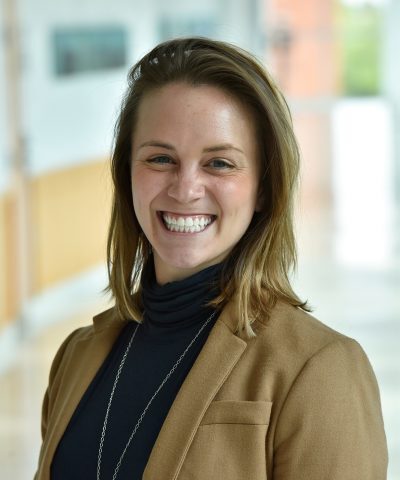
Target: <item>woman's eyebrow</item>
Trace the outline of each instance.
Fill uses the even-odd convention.
[[[230,150],[234,150],[238,151],[243,154],[244,152],[239,148],[229,143],[225,143],[225,144],[216,145],[214,146],[205,148],[205,149],[202,151],[207,153],[209,152],[213,152]]]
[[[222,151],[231,150],[235,150],[243,154],[244,152],[239,148],[229,143],[224,143],[226,144],[221,144],[209,147],[207,147],[202,151],[205,153]],[[172,145],[161,141],[154,140],[150,140],[141,144],[138,149],[145,147],[159,147],[174,151],[176,150]]]
[[[155,140],[150,140],[141,144],[138,148],[138,150],[144,147],[150,146],[151,147],[159,147],[175,151],[175,148],[171,145],[167,143]]]

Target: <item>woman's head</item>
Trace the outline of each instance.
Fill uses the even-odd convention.
[[[201,38],[171,40],[156,47],[133,67],[129,76],[129,85],[116,128],[116,136],[112,164],[112,171],[115,190],[112,216],[108,242],[110,289],[114,295],[118,309],[123,316],[139,316],[138,296],[131,296],[139,284],[142,268],[150,257],[152,248],[148,238],[155,244],[151,221],[146,217],[141,200],[144,194],[132,195],[132,183],[140,193],[140,172],[134,166],[146,165],[150,186],[159,176],[159,170],[149,169],[147,159],[164,154],[174,166],[162,167],[162,178],[176,178],[193,174],[199,191],[188,206],[182,207],[182,198],[174,192],[181,187],[176,183],[169,187],[163,183],[164,193],[153,200],[159,212],[209,214],[211,219],[221,214],[215,204],[202,196],[200,190],[210,188],[211,198],[218,194],[217,184],[209,181],[210,175],[204,172],[205,183],[198,177],[205,164],[216,156],[197,156],[196,151],[213,139],[213,130],[206,125],[219,116],[219,124],[224,123],[221,110],[230,109],[235,122],[227,137],[215,135],[216,142],[240,146],[248,137],[255,142],[251,154],[257,166],[249,173],[253,176],[243,198],[249,208],[244,210],[246,218],[238,237],[229,243],[228,237],[224,237],[228,247],[226,255],[214,258],[225,259],[221,294],[215,303],[223,304],[236,293],[242,298],[241,326],[251,335],[250,324],[261,310],[266,315],[278,297],[295,305],[302,305],[291,289],[288,278],[289,270],[295,265],[296,255],[292,219],[292,201],[298,173],[298,151],[287,106],[276,86],[260,64],[249,54],[226,43]],[[197,113],[200,107],[206,110],[201,120],[205,124],[196,137],[196,125],[190,130],[187,124]],[[177,170],[186,151],[198,161]],[[179,101],[182,105],[183,127],[179,126]],[[162,150],[159,144],[167,141],[167,150]],[[168,203],[165,208],[160,204],[163,197]],[[169,110],[174,127],[168,124]],[[232,163],[240,164],[239,153]],[[196,141],[188,141],[188,131]],[[165,116],[156,122],[163,110]],[[171,145],[171,132],[176,132]],[[217,223],[207,228],[216,230]],[[160,138],[151,138],[154,131]],[[149,145],[140,150],[142,143]]]
[[[174,81],[144,96],[140,104],[131,150],[131,169],[133,204],[136,218],[147,240],[152,247],[156,279],[161,284],[182,279],[225,259],[247,230],[257,208],[260,171],[254,121],[247,108],[220,88],[208,85],[194,86],[187,83]]]

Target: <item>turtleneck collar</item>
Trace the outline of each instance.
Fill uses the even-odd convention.
[[[214,308],[204,306],[219,294],[218,278],[223,264],[221,263],[208,267],[185,279],[168,283],[164,285],[159,285],[156,280],[154,269],[154,263],[150,261],[143,272],[142,281],[142,298],[144,309],[144,323],[147,327],[148,333],[156,335],[190,329],[202,322],[212,313]]]

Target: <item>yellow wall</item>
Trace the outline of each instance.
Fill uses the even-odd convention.
[[[5,209],[5,198],[3,195],[0,199],[0,265],[4,265],[6,260],[6,240],[5,236],[6,232]],[[0,267],[0,319],[1,323],[6,317],[7,302],[6,295],[6,275],[7,277],[6,269]]]
[[[55,283],[74,275],[106,260],[106,234],[109,220],[110,208],[111,186],[108,165],[104,160],[77,166],[65,170],[53,172],[34,179],[31,186],[31,193],[32,254],[33,258],[32,271],[32,287],[34,294]]]
[[[15,200],[10,193],[5,193],[0,196],[0,328],[5,325],[5,322],[16,316],[17,310],[17,296],[16,271],[18,267],[16,261],[16,240],[13,234],[15,230]]]
[[[46,288],[99,264],[106,262],[106,238],[110,212],[111,198],[111,185],[108,162],[102,159],[97,161],[46,174],[25,182],[25,191],[27,200],[28,236],[27,240],[28,258],[27,272],[30,295],[38,294]],[[18,239],[19,233],[17,191],[10,190],[0,196],[0,331],[8,321],[17,319],[21,290],[20,279],[18,278],[19,264],[22,260],[19,250]]]

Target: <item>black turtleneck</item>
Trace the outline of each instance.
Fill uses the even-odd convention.
[[[142,277],[144,316],[144,321],[138,328],[117,385],[109,415],[102,456],[101,479],[112,478],[115,466],[137,421],[153,394],[214,309],[204,305],[219,294],[218,279],[222,264],[211,266],[185,279],[160,286],[156,283],[153,262],[146,267]],[[60,480],[96,478],[97,460],[100,437],[109,398],[119,365],[137,323],[132,320],[122,331],[109,354],[82,398],[59,444],[51,465],[51,480]],[[202,348],[216,320],[216,314],[198,337],[176,370],[155,397],[136,433],[125,456],[116,479],[140,480],[157,437],[170,408],[180,388]]]
[[[176,281],[160,286],[156,281],[153,263],[144,272],[142,284],[143,288],[142,298],[145,314],[144,331],[154,339],[166,343],[172,338],[186,336],[189,331],[196,332],[200,324],[213,312],[212,308],[205,306],[209,301],[217,296],[218,292],[217,278],[223,264],[213,265],[181,281]]]

